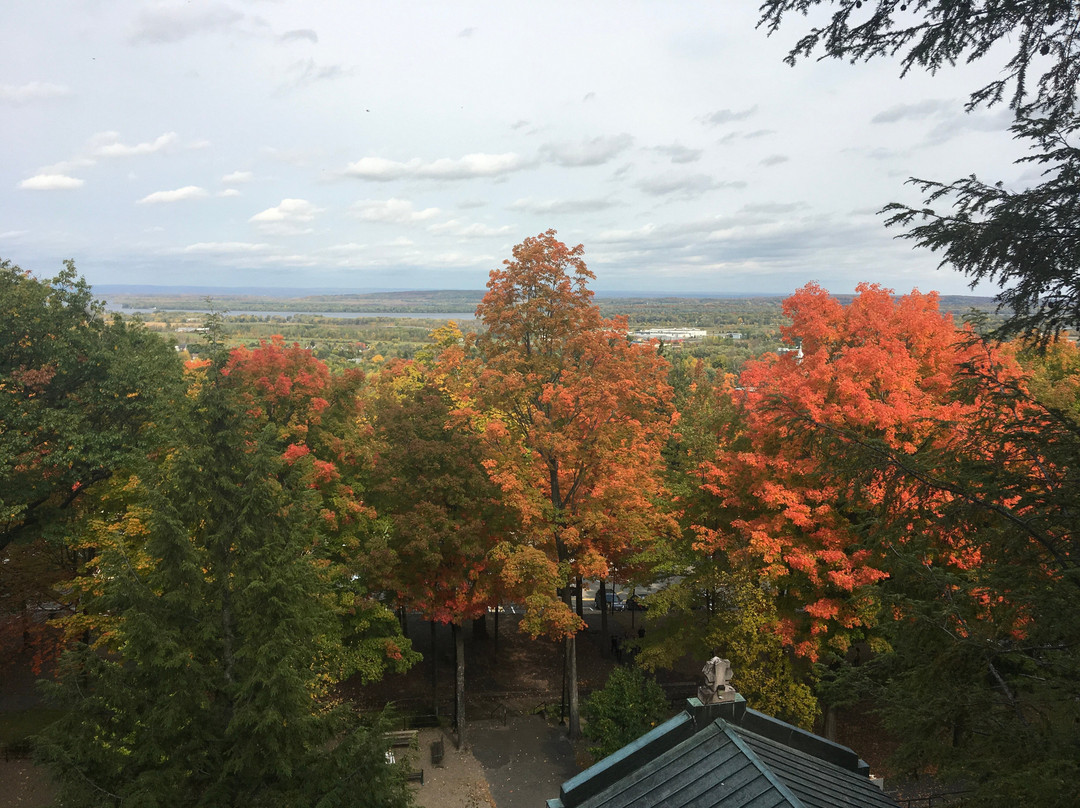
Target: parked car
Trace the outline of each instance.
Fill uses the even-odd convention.
[[[648,608],[647,604],[642,596],[637,594],[632,594],[625,600],[625,609],[632,611],[644,611]]]
[[[625,603],[621,597],[615,592],[608,590],[606,596],[608,611],[620,611],[625,609]],[[597,610],[601,610],[602,604],[600,592],[594,598],[594,606]]]

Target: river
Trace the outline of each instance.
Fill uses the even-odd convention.
[[[337,312],[292,311],[228,310],[225,314],[229,316],[239,315],[286,318],[296,316],[311,316],[340,319],[379,318],[387,319],[398,318],[430,320],[441,320],[470,321],[475,319],[475,314],[470,312]],[[172,315],[193,314],[207,314],[210,310],[198,309],[138,308],[134,307],[127,308],[107,302],[106,309],[111,312],[119,312],[125,314],[145,314],[168,313]]]

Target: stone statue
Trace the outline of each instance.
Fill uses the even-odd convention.
[[[720,658],[715,650],[712,657],[703,666],[702,673],[706,681],[706,685],[698,688],[698,697],[702,704],[712,704],[733,701],[737,691],[729,683],[733,677],[729,660]]]

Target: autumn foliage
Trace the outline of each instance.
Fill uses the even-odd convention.
[[[492,270],[487,293],[477,312],[488,330],[476,341],[482,362],[473,396],[482,413],[488,449],[486,468],[521,521],[516,537],[504,551],[509,569],[515,569],[514,552],[528,553],[527,567],[547,560],[546,574],[511,575],[511,582],[534,606],[524,622],[530,630],[559,636],[576,631],[581,624],[550,588],[521,592],[521,584],[554,581],[561,587],[574,575],[602,578],[673,528],[660,501],[663,492],[660,451],[674,421],[666,362],[652,345],[634,344],[628,340],[626,320],[602,318],[586,283],[594,277],[582,259],[583,247],[569,248],[548,231],[517,245],[502,269]]]
[[[417,610],[429,620],[460,625],[483,614],[499,600],[500,589],[493,571],[492,548],[511,528],[498,491],[484,471],[482,441],[467,419],[457,415],[452,388],[461,385],[452,378],[458,363],[460,331],[448,329],[441,352],[429,360],[389,362],[367,388],[365,416],[372,431],[373,454],[369,499],[388,528],[385,552],[390,570],[383,582],[401,604]]]
[[[701,551],[723,550],[754,565],[787,607],[775,630],[801,654],[816,660],[827,649],[840,654],[877,621],[878,601],[874,585],[889,575],[885,556],[891,543],[908,541],[904,533],[931,530],[920,520],[909,519],[898,534],[894,521],[902,512],[935,515],[953,494],[931,489],[901,475],[897,463],[873,463],[867,454],[899,461],[932,447],[961,446],[968,453],[984,451],[971,435],[958,442],[957,434],[988,408],[984,395],[961,395],[956,380],[976,367],[1015,379],[1019,368],[1003,352],[987,348],[938,311],[937,295],[914,292],[898,299],[880,286],[864,284],[846,307],[812,283],[783,303],[791,322],[783,331],[791,350],[749,363],[735,386],[727,390],[742,412],[741,432],[704,468],[707,488],[731,519],[726,525],[699,529]],[[965,567],[978,562],[967,531],[959,525],[948,527],[931,518],[935,535],[928,560]],[[881,530],[883,512],[890,516],[886,533]]]

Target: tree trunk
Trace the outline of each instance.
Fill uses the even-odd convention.
[[[825,709],[823,723],[823,736],[830,741],[836,741],[837,733],[837,708],[832,705],[828,705]]]
[[[580,735],[579,694],[577,677],[576,636],[571,634],[566,640],[567,674],[569,690],[568,706],[569,718],[568,736],[575,741]],[[558,460],[556,459],[549,464],[550,500],[554,510],[556,527],[561,527],[563,522],[563,503],[559,487]],[[555,536],[556,555],[560,562],[569,560],[568,550],[556,529]],[[567,607],[572,607],[568,589],[563,589],[562,594],[563,601]],[[582,588],[578,585],[579,597]]]
[[[437,626],[435,620],[430,620],[430,636],[431,640],[430,647],[431,679],[432,697],[433,715],[438,719],[439,713],[438,686],[438,667],[437,644]]]
[[[454,624],[453,629],[455,644],[455,665],[456,669],[455,684],[455,722],[457,731],[458,749],[467,748],[464,698],[465,676],[464,638],[461,626]]]
[[[486,613],[476,618],[472,622],[472,636],[474,640],[488,640],[487,619]]]
[[[576,603],[576,612],[579,617],[583,617],[583,581],[582,576],[578,575],[576,579],[577,586]]]
[[[572,635],[566,639],[566,649],[568,665],[569,705],[569,716],[568,735],[570,739],[576,740],[580,735],[579,695],[576,656],[576,635]]]
[[[609,646],[609,629],[607,592],[606,579],[599,580],[598,596],[600,601],[601,619],[601,647],[602,655],[606,657],[611,656]]]

